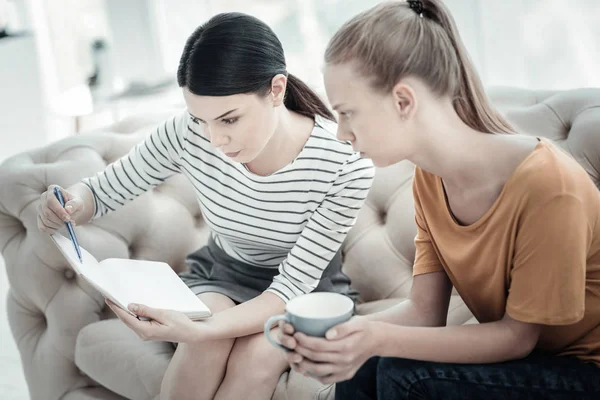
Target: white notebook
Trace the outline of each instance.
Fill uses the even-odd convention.
[[[193,320],[203,319],[211,316],[211,311],[187,286],[168,264],[161,262],[111,258],[98,262],[91,254],[81,247],[82,259],[81,263],[70,240],[59,234],[52,234],[51,238],[76,272],[80,275],[103,295],[134,316],[127,308],[128,304],[133,303],[143,304],[155,308],[174,310],[182,312]]]

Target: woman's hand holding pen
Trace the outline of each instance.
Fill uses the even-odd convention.
[[[40,231],[52,234],[64,227],[66,222],[71,222],[75,224],[85,209],[85,205],[83,199],[77,195],[55,185],[50,185],[47,191],[41,194],[40,202],[37,208],[38,214],[37,220]],[[65,201],[65,207],[63,208],[53,193],[54,187],[58,187],[62,194]]]
[[[165,341],[183,343],[194,343],[202,340],[202,334],[201,325],[206,325],[205,322],[200,323],[192,321],[185,314],[176,311],[159,309],[152,308],[144,305],[130,304],[129,310],[139,317],[149,318],[148,322],[137,318],[107,299],[106,303],[120,319],[144,341]]]

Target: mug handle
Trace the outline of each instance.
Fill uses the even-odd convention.
[[[284,314],[272,316],[265,322],[264,327],[264,333],[267,339],[272,345],[281,349],[287,352],[292,350],[276,342],[271,335],[271,331],[272,327],[276,322],[283,321],[290,323],[288,316]]]

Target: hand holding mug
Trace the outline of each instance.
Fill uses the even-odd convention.
[[[331,328],[350,319],[354,312],[354,302],[348,297],[337,293],[323,292],[318,292],[299,296],[289,301],[286,307],[286,313],[270,317],[266,322],[264,326],[264,332],[266,337],[273,345],[289,352],[291,349],[281,345],[274,340],[271,335],[271,330],[274,324],[278,322],[283,321],[293,326],[294,330],[309,336],[324,338],[327,331]]]
[[[355,316],[349,321],[336,326],[329,330],[325,338],[311,337],[299,332],[293,333],[293,337],[288,335],[293,332],[293,328],[287,324],[282,328],[281,343],[294,347],[294,351],[287,352],[286,357],[292,368],[296,371],[306,376],[312,377],[324,384],[330,384],[351,379],[362,365],[370,358],[377,355],[377,349],[381,340],[378,333],[382,331],[376,329],[377,322],[372,322],[361,316]]]

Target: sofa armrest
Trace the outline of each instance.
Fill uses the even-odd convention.
[[[76,136],[9,158],[0,167],[0,249],[4,257],[10,287],[7,300],[8,317],[12,333],[19,349],[31,398],[47,400],[65,398],[73,392],[96,385],[81,374],[74,363],[74,352],[77,335],[83,327],[107,316],[103,297],[74,273],[47,236],[37,229],[37,207],[40,195],[52,183],[66,187],[100,170],[125,153],[149,131],[145,130],[129,133],[101,132]],[[145,259],[167,262],[178,271],[185,268],[184,260],[186,255],[200,247],[206,240],[207,233],[191,186],[183,176],[176,176],[119,210],[90,224],[76,227],[80,245],[100,260],[110,257]],[[130,121],[127,127],[133,130],[136,121]]]

